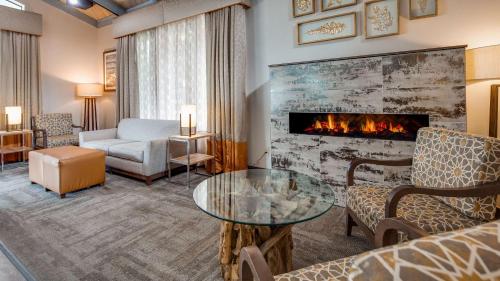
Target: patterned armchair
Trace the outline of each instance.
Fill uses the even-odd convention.
[[[240,267],[241,281],[343,281],[347,280],[358,281],[374,281],[397,280],[413,281],[446,280],[500,280],[500,244],[498,240],[500,233],[500,220],[458,231],[443,233],[414,240],[400,244],[367,252],[359,255],[319,264],[276,276],[272,275],[258,247],[246,247],[241,250]],[[399,219],[384,219],[384,221],[395,221]]]
[[[49,148],[70,145],[79,145],[78,135],[73,134],[73,128],[78,128],[83,129],[83,127],[74,125],[72,123],[72,115],[69,113],[51,113],[49,114],[42,114],[32,117],[32,127],[35,138],[34,142],[36,148]]]
[[[403,225],[404,231],[390,231],[377,246],[392,244],[428,235],[467,228],[493,220],[498,216],[496,198],[500,191],[500,139],[476,136],[438,128],[423,128],[419,130],[413,159],[393,161],[354,159],[347,174],[346,234],[351,235],[352,226],[358,225],[373,243],[377,227],[381,227],[380,222],[385,218],[397,217],[399,223]],[[398,166],[412,165],[411,185],[393,188],[379,185],[354,185],[354,171],[360,164],[368,164]]]

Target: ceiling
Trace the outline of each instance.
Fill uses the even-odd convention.
[[[93,0],[94,4],[91,8],[85,10],[74,7],[67,3],[68,0],[42,0],[47,3],[76,17],[94,26],[99,27],[111,24],[113,18],[143,7],[156,3],[158,0]]]

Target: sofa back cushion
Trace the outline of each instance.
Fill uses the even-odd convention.
[[[500,244],[498,240],[500,233],[500,221],[489,223],[459,231],[449,232],[417,239],[406,243],[384,248],[378,249],[356,257],[350,270],[348,280],[358,281],[399,280],[413,281],[430,280],[500,280],[500,273],[498,260],[500,255]]]
[[[500,139],[470,135],[464,133],[437,128],[421,128],[418,133],[412,168],[412,182],[416,187],[421,186],[433,188],[452,188],[467,187],[500,180]],[[490,220],[495,219],[496,207],[496,196],[489,196],[484,198],[468,198],[438,197],[441,201],[456,209],[466,215],[477,219]]]
[[[39,129],[43,129],[47,131],[47,136],[54,136],[71,135],[73,134],[72,121],[72,117],[71,113],[49,113],[47,114],[40,114],[34,117],[34,124],[35,128]]]
[[[179,121],[175,120],[159,120],[137,119],[124,119],[119,122],[117,133],[117,137],[121,139],[137,141],[146,141],[158,139],[165,139],[172,135],[179,134]]]

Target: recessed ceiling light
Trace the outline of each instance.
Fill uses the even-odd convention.
[[[74,5],[78,5],[78,0],[69,0],[69,2],[68,0],[69,4]]]
[[[92,0],[66,0],[68,1],[67,3],[72,6],[77,8],[84,9],[88,9],[92,7],[94,3],[93,2]]]

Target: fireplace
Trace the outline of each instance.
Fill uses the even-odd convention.
[[[323,135],[328,136],[381,139],[390,140],[415,141],[418,129],[429,126],[429,115],[417,114],[371,114],[349,113],[305,113],[289,112],[289,129],[291,134]]]

